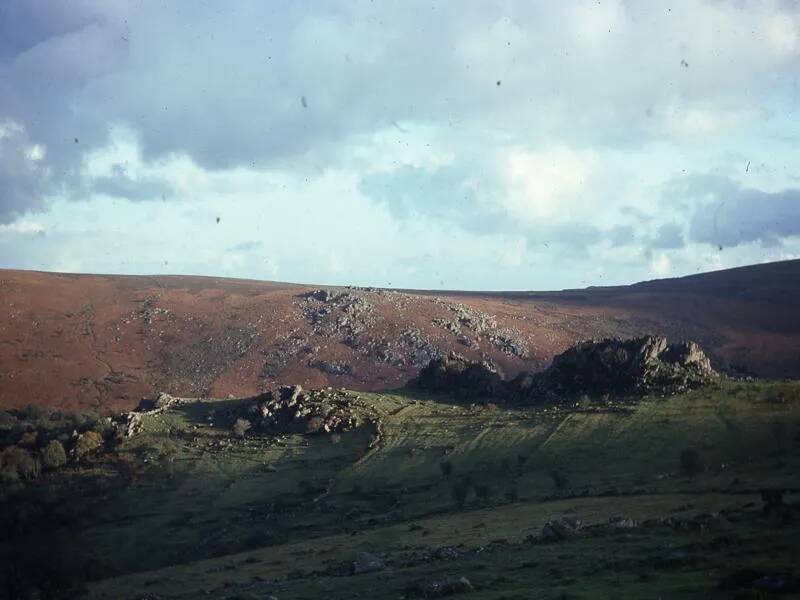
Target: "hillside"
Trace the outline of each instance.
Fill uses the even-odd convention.
[[[797,591],[798,540],[797,471],[800,466],[800,389],[797,383],[724,380],[672,398],[593,399],[574,406],[515,407],[453,403],[451,399],[405,391],[389,393],[315,392],[319,402],[335,399],[355,415],[358,427],[333,434],[231,429],[238,414],[253,414],[254,399],[179,399],[158,412],[139,413],[137,433],[119,438],[104,420],[73,425],[68,415],[3,414],[0,440],[4,445],[35,425],[40,443],[64,437],[68,448],[98,430],[106,444],[70,458],[68,463],[23,483],[10,483],[1,494],[0,572],[19,591],[32,582],[64,599],[81,590],[91,599],[188,599],[433,598],[473,589],[473,598],[732,598],[737,589]],[[77,442],[68,436],[74,425],[82,432]],[[761,491],[784,491],[772,500]]]
[[[652,333],[698,341],[708,352],[717,368],[771,377],[800,377],[800,261],[790,261],[626,286],[557,292],[403,292],[371,289],[325,288],[265,282],[201,277],[73,275],[0,270],[0,365],[0,407],[22,407],[32,402],[61,408],[112,412],[134,407],[142,397],[161,391],[187,396],[247,396],[278,382],[369,390],[393,389],[403,384],[433,357],[455,350],[471,359],[490,358],[508,375],[544,368],[555,355],[579,339]]]

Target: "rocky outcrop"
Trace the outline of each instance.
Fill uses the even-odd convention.
[[[505,381],[497,369],[490,363],[470,362],[455,353],[444,359],[433,359],[408,386],[439,393],[447,393],[458,399],[472,399],[481,398],[521,404],[570,401],[579,395],[627,397],[653,393],[665,395],[677,394],[709,383],[718,377],[702,349],[693,342],[671,342],[657,335],[630,339],[608,339],[582,342],[555,357],[550,367],[539,373],[523,373],[511,381]]]
[[[258,430],[271,433],[329,433],[345,431],[356,428],[359,424],[359,420],[352,408],[352,397],[332,390],[322,390],[305,392],[299,385],[280,387],[276,392],[267,392],[255,398],[253,402],[248,408],[245,416],[254,426]]]
[[[450,394],[460,400],[472,400],[480,398],[491,398],[503,394],[503,376],[495,365],[487,361],[480,362],[473,362],[469,361],[459,354],[451,353],[448,357],[431,360],[429,364],[421,370],[417,378],[408,383],[410,387],[438,393],[445,393]]]
[[[564,540],[582,534],[586,528],[585,524],[579,519],[566,517],[559,518],[548,521],[544,524],[538,539],[543,542],[551,542]]]
[[[563,399],[585,394],[591,396],[607,394],[619,396],[628,396],[654,393],[672,395],[707,384],[718,376],[703,350],[693,342],[682,342],[670,343],[666,338],[658,336],[647,336],[625,340],[615,339],[581,342],[554,358],[551,366],[541,373],[533,376],[519,377],[511,384],[510,394],[521,400],[535,401]]]

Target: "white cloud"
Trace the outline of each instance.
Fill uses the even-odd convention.
[[[519,1],[450,5],[410,0],[401,4],[336,2],[320,5],[245,3],[220,6],[177,0],[162,6],[81,0],[64,9],[54,2],[40,14],[21,2],[0,25],[0,215],[2,264],[133,272],[189,272],[336,282],[473,287],[565,286],[612,281],[620,283],[659,272],[677,274],[716,264],[706,244],[659,238],[669,254],[652,256],[648,243],[667,222],[686,232],[692,213],[709,198],[661,195],[665,182],[689,173],[720,173],[757,192],[792,192],[796,141],[779,141],[796,131],[792,83],[798,58],[798,17],[782,2],[676,1],[667,5],[610,0],[552,4]],[[745,241],[720,259],[725,266],[776,255],[777,250]],[[793,227],[778,228],[758,221],[754,229],[770,229],[782,252],[794,253]],[[16,235],[22,222],[40,224],[46,236]],[[614,231],[626,239],[624,246],[611,243]]]
[[[618,0],[605,0],[601,3],[594,0],[584,0],[569,6],[571,10],[569,18],[573,36],[575,41],[596,51],[600,47],[610,43],[617,39],[619,35],[624,33],[628,24],[628,16],[622,2]]]
[[[45,232],[45,227],[41,224],[34,221],[20,220],[7,224],[0,224],[0,233],[7,233],[5,232],[23,234],[41,234]]]
[[[536,224],[544,222],[556,222],[574,219],[576,212],[591,201],[587,194],[586,187],[595,167],[596,159],[592,153],[577,151],[561,145],[534,151],[516,149],[509,151],[503,158],[505,162],[505,175],[508,192],[501,197],[502,206],[510,216],[529,224]]]
[[[671,273],[672,269],[671,261],[667,255],[663,253],[659,253],[651,261],[650,269],[652,274],[658,277],[666,277]]]

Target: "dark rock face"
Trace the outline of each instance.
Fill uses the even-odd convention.
[[[653,393],[676,394],[708,383],[718,375],[712,368],[709,359],[698,345],[692,342],[669,343],[666,338],[657,335],[625,340],[613,339],[582,342],[555,357],[550,367],[527,383],[528,391],[523,383],[519,387],[520,391],[526,391],[530,399],[544,399],[582,394],[597,395],[601,394],[634,395]]]
[[[408,386],[433,392],[448,393],[461,400],[470,400],[480,398],[490,398],[501,395],[503,390],[503,378],[496,366],[486,361],[479,363],[469,361],[459,354],[452,353],[446,358],[439,358],[431,360],[429,364],[421,370],[417,378],[410,382]]]
[[[580,395],[599,396],[603,395],[634,396],[652,393],[671,395],[704,385],[714,380],[718,375],[711,366],[709,359],[695,342],[671,342],[657,335],[624,340],[614,339],[581,342],[555,357],[550,367],[540,373],[523,373],[508,383],[491,363],[473,363],[454,353],[445,359],[434,359],[408,385],[435,392],[452,394],[456,399],[490,398],[501,401],[529,404],[564,401]]]

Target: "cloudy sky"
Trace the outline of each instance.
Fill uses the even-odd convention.
[[[268,2],[60,0],[3,0],[0,4],[0,267],[77,272],[204,274],[304,282],[432,288],[542,289],[623,283],[800,256],[800,4],[794,1],[710,1],[472,2],[414,1]]]

